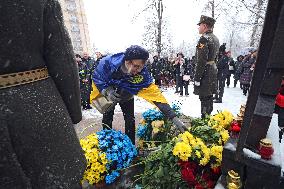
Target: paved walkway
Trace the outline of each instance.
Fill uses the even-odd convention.
[[[100,115],[95,115],[91,117],[89,116],[83,116],[83,120],[76,125],[75,124],[75,129],[79,138],[83,138],[88,135],[94,132],[96,132],[102,129],[101,123],[102,121],[102,116]],[[113,129],[118,130],[122,130],[120,131],[124,132],[124,121],[123,114],[120,112],[115,112],[113,122]],[[136,113],[135,116],[135,125],[138,125],[142,117],[141,113]]]

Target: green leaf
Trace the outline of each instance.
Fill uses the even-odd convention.
[[[162,166],[160,165],[158,170],[155,174],[156,179],[157,178],[160,178],[164,176],[164,170]]]

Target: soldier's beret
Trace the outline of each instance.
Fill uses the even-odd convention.
[[[196,25],[200,25],[202,23],[208,24],[210,26],[214,26],[214,25],[216,21],[214,18],[203,15],[201,15],[199,23]]]

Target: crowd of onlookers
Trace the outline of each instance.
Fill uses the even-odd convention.
[[[218,71],[217,77],[218,87],[217,93],[215,96],[215,103],[222,103],[222,99],[225,86],[229,87],[232,81],[235,88],[239,81],[240,87],[243,91],[243,95],[247,95],[249,90],[256,59],[257,55],[257,49],[251,49],[244,54],[237,56],[236,60],[233,59],[230,51],[226,51],[225,43],[219,47],[219,53],[216,59],[216,63]],[[146,66],[151,73],[156,85],[163,88],[175,87],[175,92],[181,96],[189,96],[188,87],[191,81],[193,81],[195,68],[195,56],[190,57],[185,57],[183,53],[180,52],[173,58],[153,56],[152,61],[148,60]],[[95,58],[88,55],[88,53],[83,53],[83,55],[76,54],[76,59],[78,64],[81,92],[81,101],[83,109],[91,109],[89,98],[92,87],[92,74],[99,62],[104,56],[102,53],[96,51]],[[233,75],[233,82],[232,80]]]
[[[89,109],[91,109],[90,102],[90,96],[92,88],[92,75],[99,62],[103,56],[100,52],[96,52],[96,60],[92,57],[90,57],[88,53],[84,52],[82,56],[78,54],[74,55],[76,56],[76,61],[78,65],[78,69],[80,82],[81,100],[81,103],[84,110]]]

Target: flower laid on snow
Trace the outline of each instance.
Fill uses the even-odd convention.
[[[103,130],[96,133],[97,134],[92,134],[81,140],[80,141],[83,150],[84,150],[87,161],[87,168],[84,174],[84,180],[86,180],[91,184],[95,184],[104,181],[108,184],[112,183],[120,175],[119,170],[124,168],[129,167],[132,161],[137,155],[137,151],[135,147],[132,143],[128,136],[124,134],[119,131],[111,130]]]

